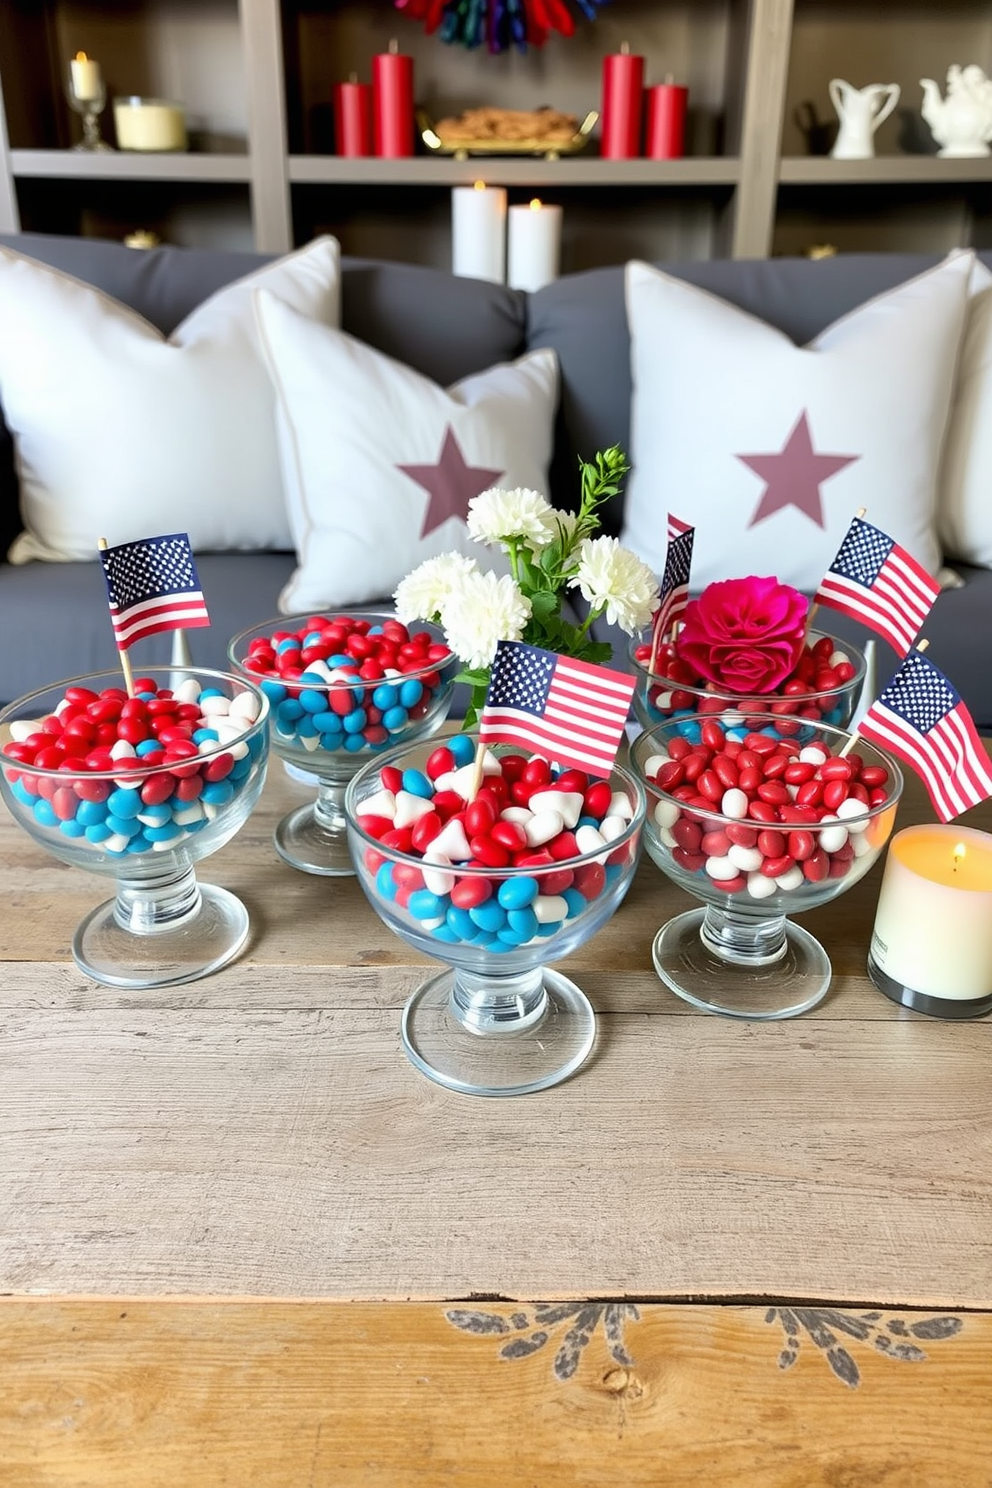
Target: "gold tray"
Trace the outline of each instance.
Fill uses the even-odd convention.
[[[425,112],[417,111],[417,122],[421,139],[429,152],[462,160],[478,156],[534,156],[552,160],[577,153],[584,149],[599,118],[597,111],[587,113],[575,134],[565,141],[516,140],[506,141],[488,139],[476,141],[462,141],[452,144],[444,144],[434,129],[433,122]]]

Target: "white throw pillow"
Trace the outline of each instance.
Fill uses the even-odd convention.
[[[992,274],[981,262],[976,262],[972,276],[971,290],[954,399],[952,405],[939,483],[938,531],[947,556],[992,569]]]
[[[0,249],[0,399],[15,445],[25,531],[12,544],[10,561],[93,559],[101,536],[112,545],[164,532],[186,531],[195,550],[286,549],[293,547],[282,492],[272,389],[260,352],[252,296],[257,286],[269,286],[303,314],[334,325],[339,319],[339,247],[326,236],[214,293],[167,338],[135,312],[93,287],[14,252]]]
[[[660,574],[664,566],[668,509],[696,525],[692,587],[729,577],[770,573],[800,588],[814,591],[832,561],[857,510],[865,507],[868,519],[900,543],[934,575],[941,564],[935,527],[937,474],[948,414],[974,256],[957,252],[932,269],[856,308],[801,348],[779,330],[715,296],[640,262],[627,265],[626,291],[633,379],[631,458],[623,540]]]
[[[255,295],[263,343],[276,389],[284,487],[300,565],[279,600],[286,613],[391,597],[399,581],[423,559],[458,550],[492,568],[493,553],[469,538],[465,518],[469,499],[490,487],[546,489],[558,388],[557,357],[545,349],[468,377],[448,389],[348,335],[310,322],[267,292]]]

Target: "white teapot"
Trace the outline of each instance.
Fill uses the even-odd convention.
[[[920,79],[924,94],[922,114],[940,148],[938,154],[942,157],[973,157],[989,155],[992,136],[992,84],[980,67],[974,64],[962,68],[955,64],[948,68],[946,98],[941,99],[938,83],[931,79]]]
[[[844,80],[835,78],[829,84],[830,99],[840,119],[840,128],[830,156],[836,159],[863,159],[874,157],[873,135],[876,129],[892,112],[901,96],[899,84],[871,84],[859,90]]]

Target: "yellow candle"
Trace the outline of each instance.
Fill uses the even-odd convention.
[[[934,999],[958,1005],[948,1008],[930,1007],[908,995],[895,999],[924,1010],[964,1017],[982,1010],[967,1004],[983,1001],[992,1003],[992,836],[953,824],[909,827],[891,838],[879,898],[868,970],[882,990],[894,997],[896,987],[925,1000]]]
[[[70,72],[73,94],[81,102],[89,102],[99,98],[103,88],[101,71],[99,63],[89,58],[85,52],[79,52],[70,63]]]

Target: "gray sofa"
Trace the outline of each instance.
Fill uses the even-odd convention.
[[[532,295],[415,266],[344,258],[342,326],[354,335],[445,385],[536,347],[552,347],[559,357],[562,389],[549,496],[565,507],[575,499],[577,458],[629,438],[629,354],[621,265],[566,277]],[[98,563],[11,565],[0,559],[0,700],[8,700],[48,681],[116,663]],[[819,260],[715,261],[665,265],[667,270],[745,308],[804,344],[844,312],[937,262],[932,256],[881,254]],[[168,334],[207,295],[265,261],[261,256],[175,248],[138,251],[108,242],[36,235],[0,236],[0,242],[102,288]],[[957,565],[965,586],[941,594],[927,628],[931,657],[952,676],[981,728],[992,729],[992,571]],[[277,595],[294,567],[293,553],[199,553],[197,562],[213,625],[192,635],[194,659],[201,664],[224,666],[226,642],[236,631],[277,613]],[[20,529],[13,444],[4,427],[0,432],[0,554]],[[169,638],[156,635],[133,648],[136,666],[169,660]],[[866,639],[865,629],[832,614],[830,625],[853,639]],[[883,681],[896,664],[895,656],[879,641],[879,677]],[[622,514],[615,502],[608,521],[616,531]]]

